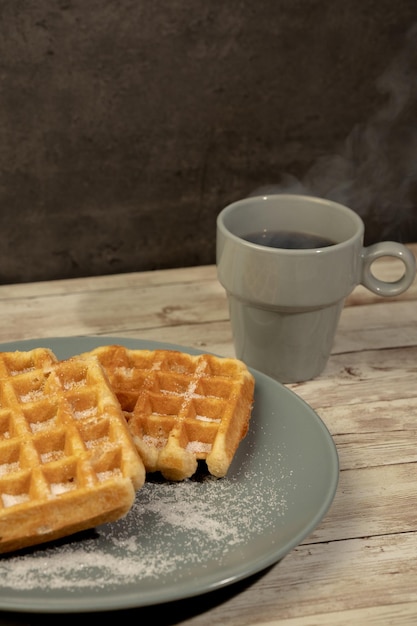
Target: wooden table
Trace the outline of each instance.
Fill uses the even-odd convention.
[[[186,624],[196,626],[218,625],[297,626],[356,624],[417,624],[417,281],[406,293],[393,299],[383,299],[359,286],[348,299],[342,315],[331,358],[324,373],[316,380],[288,386],[309,403],[321,417],[333,436],[340,458],[340,481],[334,502],[323,521],[305,541],[269,570],[242,582],[209,594],[163,606],[124,611],[112,617],[128,623]],[[225,292],[217,280],[215,266],[191,268],[15,285],[0,286],[0,342],[40,337],[83,335],[114,335],[163,341],[190,346],[228,356],[234,356]],[[56,617],[2,613],[0,624],[56,624]],[[392,281],[398,273],[397,261],[384,259],[375,266],[379,276]],[[417,244],[408,246],[417,254]],[[75,616],[68,615],[65,622],[73,621]]]

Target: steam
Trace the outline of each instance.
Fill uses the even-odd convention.
[[[366,221],[366,229],[374,232],[373,239],[384,239],[388,237],[405,240],[409,237],[417,238],[417,24],[409,31],[402,49],[377,82],[376,87],[384,96],[386,100],[383,107],[365,124],[358,124],[348,137],[340,153],[322,157],[315,163],[300,181],[289,175],[283,175],[279,183],[260,188],[249,195],[257,195],[267,193],[301,193],[323,197],[340,202],[355,210]]]

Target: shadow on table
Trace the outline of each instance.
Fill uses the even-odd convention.
[[[130,609],[106,612],[70,613],[61,614],[54,613],[48,614],[42,613],[36,614],[0,612],[0,626],[56,626],[57,622],[61,626],[73,625],[75,620],[85,620],[102,619],[106,615],[113,620],[118,620],[125,625],[136,624],[158,624],[158,626],[173,626],[187,620],[211,610],[232,599],[249,588],[259,580],[270,570],[272,566],[260,572],[226,587],[194,597],[162,604]]]

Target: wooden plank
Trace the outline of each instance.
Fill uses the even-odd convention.
[[[302,383],[295,383],[288,386],[316,409],[342,405],[410,398],[415,398],[417,391],[416,379],[417,367],[417,346],[412,347],[351,353],[332,356],[323,374],[315,379]]]
[[[416,530],[416,515],[417,497],[415,491],[417,472],[416,462],[355,469],[340,471],[338,490],[330,510],[320,524],[303,543],[315,543],[374,536],[383,536],[403,532],[411,532]]]
[[[171,285],[175,283],[182,284],[205,281],[217,282],[216,266],[212,265],[203,266],[128,273],[57,280],[26,283],[0,285],[0,300],[14,298],[46,297],[50,295],[108,290],[143,287]]]
[[[186,285],[180,290],[176,284],[166,285],[162,291],[154,287],[129,288],[125,287],[114,290],[99,290],[70,293],[59,293],[40,298],[5,299],[0,303],[0,341],[33,337],[60,335],[91,334],[108,334],[159,328],[167,326],[174,327],[180,325],[223,320],[228,320],[228,310],[223,290],[219,284],[212,282],[208,284],[198,282]],[[155,332],[155,340],[159,333]]]
[[[369,305],[345,307],[342,312],[331,353],[336,354],[376,349],[417,345],[417,328],[416,303],[407,301],[392,301],[381,303],[377,306]]]
[[[216,594],[210,598],[200,598],[195,616],[181,622],[189,626],[251,626],[269,622],[281,624],[287,621],[309,617],[313,624],[322,624],[319,620],[322,615],[344,615],[346,619],[340,623],[347,624],[352,611],[372,615],[374,607],[389,607],[389,613],[396,615],[396,607],[409,605],[409,614],[413,615],[417,605],[417,561],[415,557],[417,550],[417,535],[413,533],[399,534],[300,546],[293,550],[278,564],[256,579],[240,593],[221,594],[222,601],[216,603]],[[366,571],[366,583],[363,577]]]
[[[350,295],[348,295],[345,301],[345,307],[368,305],[375,305],[383,303],[387,303],[397,301],[415,301],[417,298],[417,281],[415,280],[408,290],[399,295],[388,297],[383,297],[370,291],[361,285],[357,286]]]
[[[384,430],[379,432],[332,435],[338,451],[341,469],[360,469],[400,463],[405,464],[417,462],[417,427],[403,431]]]
[[[412,436],[417,426],[416,416],[417,412],[417,391],[413,397],[390,399],[378,401],[370,401],[342,404],[320,408],[318,412],[332,434],[336,436],[379,434],[387,439],[402,433],[412,441]]]
[[[357,624],[359,626],[410,626],[417,623],[417,602],[410,602],[408,603],[397,603],[390,605],[384,605],[376,607],[366,607],[362,609],[355,609],[316,614],[311,614],[293,618],[283,619],[279,618],[272,621],[264,622],[252,622],[250,626],[344,626]]]
[[[185,346],[192,347],[203,351],[212,352],[221,356],[234,357],[235,353],[232,341],[229,321],[217,322],[201,323],[171,326],[165,326],[157,329],[153,328],[130,331],[123,332],[123,337],[129,337],[151,341],[155,340]],[[122,334],[117,331],[117,335]]]
[[[415,310],[417,287],[416,282],[409,291],[396,299],[382,299],[359,286],[349,298],[343,312],[331,358],[325,372],[317,379],[288,387],[314,407],[331,432],[338,450],[340,462],[339,486],[332,506],[318,527],[277,565],[242,584],[199,598],[194,605],[188,601],[178,603],[178,623],[197,626],[284,624],[294,626],[358,623],[375,624],[407,624],[417,622],[417,527],[415,486],[417,477],[417,384],[417,333]],[[215,266],[199,267],[0,287],[0,340],[57,335],[98,334],[155,339],[212,351],[229,356],[234,356],[225,292],[217,280]],[[396,270],[390,259],[380,261],[383,276],[392,278]],[[147,614],[154,619],[159,607],[150,607]]]

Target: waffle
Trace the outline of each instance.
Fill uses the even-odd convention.
[[[165,350],[133,350],[117,345],[98,347],[88,354],[97,356],[105,371],[124,412],[132,435],[147,472],[160,472],[167,480],[182,480],[191,476],[196,472],[199,460],[204,460],[210,473],[217,477],[225,476],[240,442],[247,432],[253,402],[254,378],[241,361],[205,354],[194,356],[177,351]]]
[[[0,552],[6,552],[60,538],[122,517],[132,506],[136,491],[145,481],[145,469],[134,445],[119,404],[97,359],[74,358],[59,362],[49,350],[41,348],[26,352],[0,352]]]

